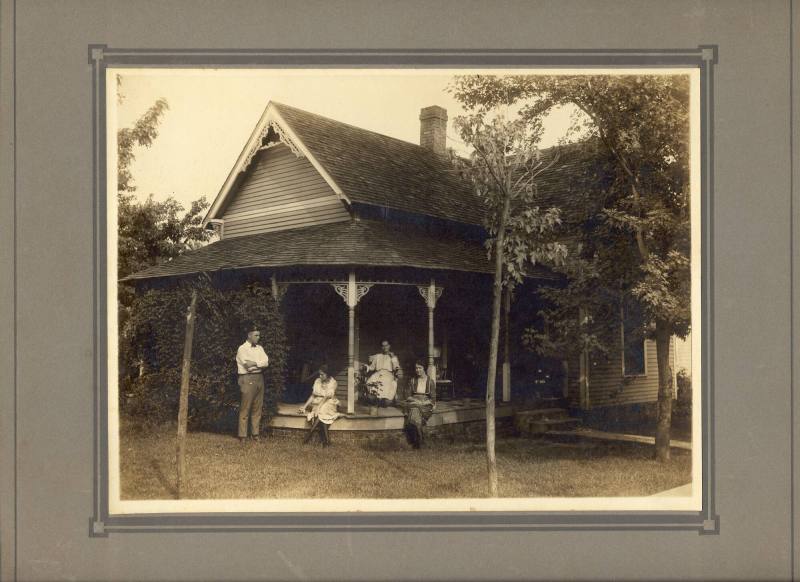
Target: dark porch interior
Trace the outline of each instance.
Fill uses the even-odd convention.
[[[346,394],[346,382],[348,331],[348,312],[346,304],[329,283],[298,283],[290,285],[282,300],[289,351],[286,401],[298,402],[307,398],[316,368],[326,362],[339,385],[340,401]],[[450,380],[455,390],[448,389],[449,396],[465,397],[481,393],[485,382],[485,365],[490,326],[489,305],[484,300],[485,277],[470,277],[468,284],[442,278],[443,292],[434,312],[436,362],[440,378]],[[427,362],[428,338],[428,308],[415,283],[375,283],[356,306],[356,363],[366,363],[370,355],[380,352],[380,341],[387,339],[398,357],[406,379],[413,371],[415,360]]]

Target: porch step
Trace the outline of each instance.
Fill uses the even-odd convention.
[[[566,409],[562,408],[542,408],[517,412],[514,417],[514,424],[517,431],[523,435],[528,435],[541,434],[553,430],[570,430],[575,428],[581,423],[580,419],[570,417]]]
[[[344,363],[342,363],[342,358],[341,356],[335,359],[335,363],[334,370],[335,374],[334,378],[336,379],[337,383],[336,397],[343,403],[347,403],[347,372],[346,355],[344,358]]]
[[[546,408],[538,408],[521,411],[516,414],[523,416],[550,417],[564,416],[569,414],[566,409],[562,407],[548,407]]]
[[[539,434],[549,432],[552,430],[566,431],[570,430],[574,430],[577,426],[581,424],[581,420],[576,418],[561,418],[557,419],[551,419],[537,420],[530,423],[529,428],[529,434]]]
[[[562,397],[548,396],[537,398],[534,402],[534,407],[538,409],[563,408],[566,404],[566,400]]]

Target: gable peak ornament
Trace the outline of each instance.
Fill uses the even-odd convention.
[[[297,158],[301,158],[305,157],[302,151],[296,145],[288,134],[275,120],[272,120],[262,128],[254,145],[248,152],[241,171],[243,172],[247,169],[258,152],[274,147],[284,143]],[[269,135],[271,131],[276,139],[272,140],[265,144],[263,142]]]

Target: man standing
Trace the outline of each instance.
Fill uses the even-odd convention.
[[[381,345],[382,352],[369,357],[369,364],[364,366],[364,371],[371,374],[366,382],[374,387],[374,391],[369,399],[381,406],[385,406],[395,400],[397,389],[397,379],[403,375],[397,356],[391,350],[389,340],[382,340]]]
[[[239,414],[238,435],[240,442],[244,442],[247,437],[248,427],[248,417],[250,421],[250,429],[253,440],[258,441],[264,394],[264,384],[263,371],[268,365],[268,357],[263,348],[259,344],[260,332],[255,324],[247,330],[247,340],[238,348],[236,358],[238,374],[238,382],[241,394],[241,401]]]

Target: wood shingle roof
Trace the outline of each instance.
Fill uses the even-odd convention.
[[[235,269],[301,266],[348,266],[405,267],[491,273],[492,269],[484,247],[479,241],[457,234],[458,228],[443,236],[408,223],[396,224],[391,221],[354,218],[345,222],[226,238],[134,274],[123,280],[132,281]],[[352,203],[389,208],[412,214],[429,216],[466,225],[483,225],[484,205],[467,183],[458,176],[448,160],[421,146],[372,132],[279,103],[270,104]],[[538,179],[541,207],[559,206],[567,229],[584,219],[588,209],[586,193],[588,183],[597,181],[602,175],[598,149],[583,143],[564,148],[558,162]],[[553,273],[538,265],[530,276],[549,278]],[[553,156],[554,149],[542,153]]]
[[[435,154],[427,148],[350,125],[279,103],[271,102],[275,109],[352,202],[391,208],[473,225],[482,225],[484,221],[484,206],[467,182],[458,177],[448,158]]]
[[[382,267],[408,267],[481,273],[492,273],[492,267],[485,248],[480,242],[441,234],[435,234],[404,224],[402,228],[383,221],[353,220],[352,221],[305,228],[270,232],[225,239],[189,252],[170,261],[133,274],[124,280],[129,281],[190,275],[196,273],[251,268],[274,268],[300,265],[321,266],[340,266],[363,265]],[[535,270],[534,276],[550,277],[545,268]]]

